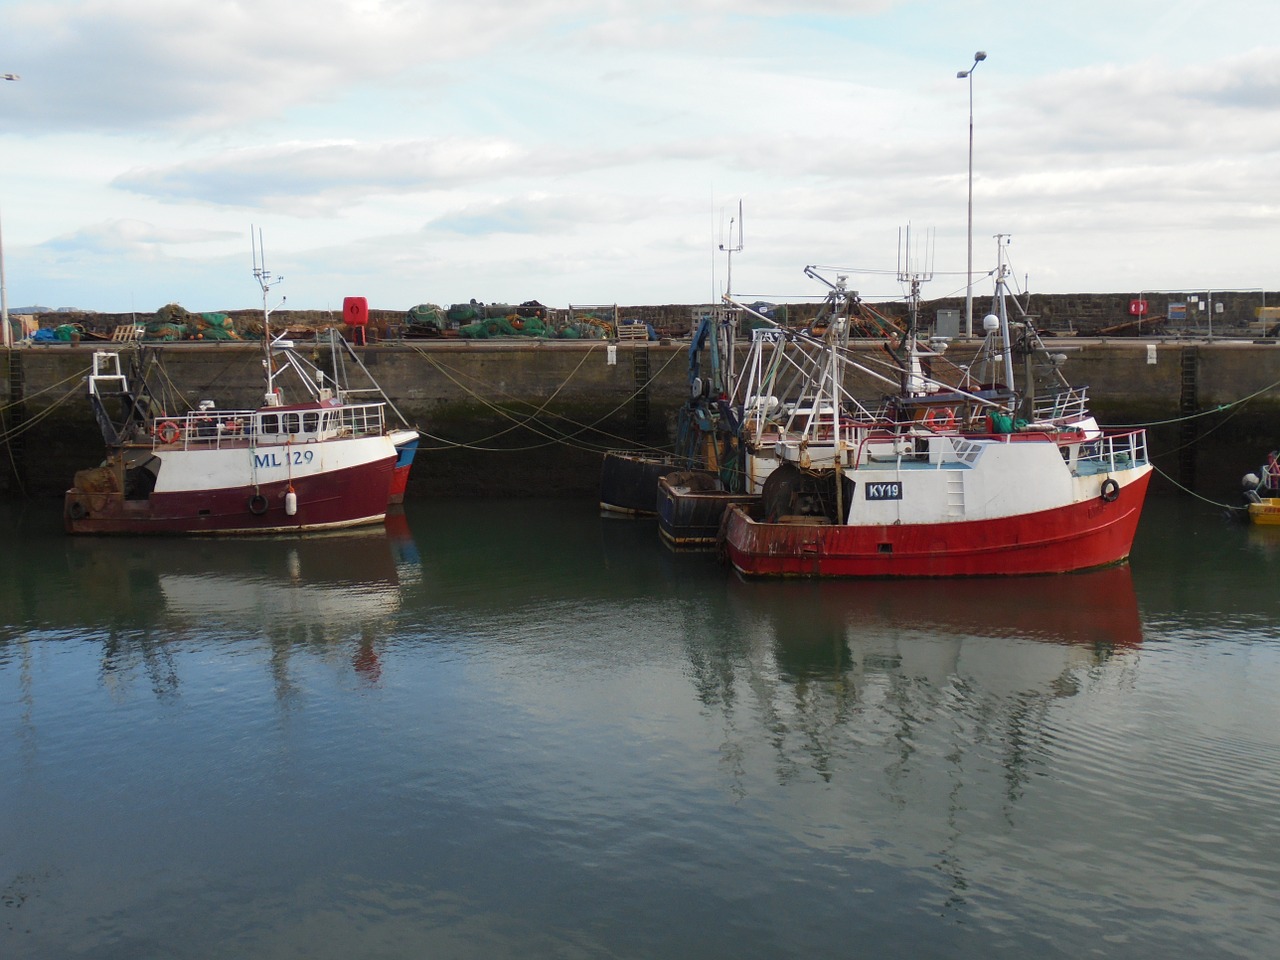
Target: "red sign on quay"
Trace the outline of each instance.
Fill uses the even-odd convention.
[[[1148,301],[1144,299],[1133,299],[1129,305],[1129,314],[1137,316],[1147,315],[1148,311]]]

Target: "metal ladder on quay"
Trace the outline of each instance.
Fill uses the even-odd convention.
[[[7,392],[5,402],[0,408],[0,435],[8,452],[8,460],[15,472],[11,480],[21,489],[24,482],[17,465],[25,463],[24,427],[27,417],[25,398],[25,373],[22,352],[9,349],[6,353],[7,371]]]
[[[651,378],[650,357],[647,343],[636,343],[631,346],[635,390],[632,405],[632,420],[633,436],[636,441],[646,441],[648,436],[650,417],[650,382]]]
[[[1199,351],[1197,346],[1183,346],[1180,355],[1180,370],[1181,376],[1179,406],[1180,417],[1179,438],[1179,483],[1190,489],[1194,489],[1196,476],[1196,445],[1199,429],[1195,416],[1199,412],[1198,393],[1198,369]]]

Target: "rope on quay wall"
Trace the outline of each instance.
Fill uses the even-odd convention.
[[[1227,403],[1219,404],[1212,408],[1188,415],[1165,420],[1126,425],[1133,427],[1150,427],[1184,423],[1207,416],[1220,414],[1230,411],[1230,415],[1191,442],[1183,444],[1161,453],[1161,457],[1174,455],[1201,441],[1212,433],[1226,424],[1229,420],[1240,412],[1240,408],[1256,397],[1280,386],[1279,380],[1246,396]],[[1221,503],[1197,493],[1176,480],[1168,473],[1156,465],[1154,457],[1150,457],[1152,468],[1174,487],[1198,500],[1221,509],[1232,515],[1238,515],[1241,509],[1239,506]]]
[[[16,459],[14,455],[13,446],[8,440],[7,422],[3,412],[4,411],[0,411],[0,424],[4,425],[4,446],[8,457],[13,478],[18,485],[24,497],[28,495],[21,478],[21,473]]]
[[[83,381],[91,371],[91,367],[85,367],[80,370],[59,381],[48,386],[30,395],[25,395],[22,399],[0,406],[0,412],[6,411],[28,400],[37,398],[73,380]],[[62,403],[67,398],[64,394],[55,405]]]
[[[523,421],[518,421],[506,411],[467,386],[456,376],[423,350],[415,345],[414,350],[448,379],[470,396],[500,415],[513,420],[513,424],[506,429],[482,439],[490,440],[523,426],[529,426],[535,419],[572,379],[586,362],[595,349],[595,344],[587,352],[579,363],[545,400]],[[444,441],[449,447],[465,447],[471,445]],[[435,441],[441,438],[430,437]],[[535,432],[539,432],[531,426]]]
[[[57,410],[62,405],[80,393],[81,384],[77,383],[67,391],[52,404],[36,416],[24,420],[21,426],[13,429],[5,428],[0,434],[0,442],[4,442],[7,447],[12,439],[21,435]],[[82,372],[70,376],[35,393],[21,401],[7,404],[0,408],[0,413],[6,412],[26,400],[40,396],[73,379],[85,377],[89,368],[85,368]]]
[[[1123,425],[1107,425],[1112,428],[1139,427],[1146,428],[1184,423],[1211,415],[1217,415],[1229,412],[1221,421],[1191,441],[1161,452],[1161,458],[1175,455],[1200,442],[1227,423],[1233,417],[1241,412],[1239,408],[1253,399],[1280,386],[1279,380],[1246,396],[1227,403],[1219,404],[1212,408],[1194,413],[1165,420]],[[1176,480],[1168,473],[1156,465],[1157,457],[1153,456],[1149,458],[1154,470],[1173,486],[1196,499],[1234,514],[1238,513],[1240,508],[1230,504],[1224,504],[1206,497],[1190,489]]]
[[[538,422],[537,418],[574,377],[601,344],[593,344],[578,364],[550,395],[526,417],[519,419],[509,410],[493,402],[470,387],[457,375],[427,352],[415,346],[414,351],[423,357],[443,375],[471,397],[502,417],[513,421],[511,426],[478,440],[466,442],[452,441],[421,430],[422,435],[439,444],[424,450],[467,449],[485,452],[523,452],[561,444],[592,453],[599,453],[614,448],[597,444],[570,441],[584,433],[593,432],[603,437],[619,441],[634,449],[634,441],[599,430],[599,424],[605,421],[635,399],[641,391],[679,357],[678,351],[642,386],[638,388],[591,424],[583,424],[556,414],[549,415],[574,427],[573,431],[565,432],[552,426]],[[547,442],[517,448],[482,445],[521,427],[547,438]],[[659,448],[651,447],[652,452],[665,452]]]
[[[24,433],[78,393],[82,382],[92,368],[86,367],[60,381],[19,400],[13,401],[0,407],[0,442],[3,442],[10,465],[12,475],[24,497],[28,495],[22,482],[20,469],[14,452],[13,439]],[[19,428],[10,429],[8,422],[7,412],[28,399],[40,396],[73,380],[78,381],[39,416],[25,420]]]
[[[1131,427],[1149,427],[1176,424],[1219,413],[1242,405],[1263,394],[1280,387],[1280,379],[1244,397],[1186,416],[1182,416],[1166,420],[1120,425],[1106,425],[1122,429],[1126,426]]]
[[[1207,504],[1221,509],[1228,512],[1231,516],[1237,515],[1241,512],[1242,508],[1238,506],[1218,502],[1202,495],[1181,484],[1170,475],[1152,462],[1152,469],[1172,485],[1184,493]]]

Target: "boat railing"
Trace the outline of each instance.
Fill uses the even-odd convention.
[[[385,431],[385,403],[347,404],[340,407],[297,410],[286,408],[278,410],[232,410],[200,409],[178,416],[157,418],[150,427],[152,446],[181,445],[184,449],[242,446],[248,441],[258,443],[304,443],[343,437],[381,436]]]
[[[339,408],[339,421],[342,428],[355,436],[381,435],[385,430],[385,403],[373,403],[349,404]]]
[[[201,447],[218,447],[240,443],[255,433],[255,410],[221,410],[207,409],[191,411],[183,415],[157,418],[151,425],[151,439],[154,446],[168,446],[180,443],[184,448]]]
[[[1033,407],[1033,420],[1037,422],[1081,418],[1088,414],[1087,397],[1087,387],[1069,387],[1044,396],[1037,397]]]
[[[1148,463],[1146,431],[1142,429],[1109,431],[1094,440],[1081,444],[1076,462],[1076,472],[1083,475],[1114,472],[1127,470]]]

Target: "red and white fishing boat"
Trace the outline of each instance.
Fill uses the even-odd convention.
[[[402,499],[418,437],[417,431],[388,424],[388,401],[355,402],[340,385],[298,356],[287,341],[271,339],[266,297],[273,282],[255,254],[255,274],[262,286],[264,302],[263,366],[266,386],[261,405],[253,409],[220,409],[211,401],[202,401],[198,409],[170,415],[156,400],[139,371],[123,372],[120,352],[95,352],[88,384],[89,399],[106,442],[107,456],[100,466],[78,472],[64,499],[64,527],[73,534],[279,534],[336,529],[383,522],[389,503]],[[285,402],[283,379],[294,379],[307,395],[298,402]],[[120,418],[113,418],[109,406],[119,401]]]
[[[992,313],[984,320],[985,340],[973,360],[949,381],[941,379],[942,353],[916,340],[919,277],[911,276],[911,327],[898,349],[896,391],[881,409],[871,412],[846,392],[847,374],[883,375],[849,359],[846,324],[831,322],[820,341],[788,331],[769,331],[779,351],[791,349],[789,365],[753,350],[758,370],[745,378],[744,438],[752,481],[762,494],[759,505],[728,507],[721,530],[722,550],[735,569],[748,576],[856,577],[952,577],[1062,573],[1120,563],[1130,552],[1152,470],[1143,429],[1101,429],[1086,408],[1086,389],[1069,386],[1058,370],[1063,357],[1049,354],[1029,318],[1011,322],[1005,306],[1006,270],[1001,256]],[[798,387],[789,395],[776,388],[775,370],[790,370]],[[1025,373],[1023,385],[1015,386],[1014,369]],[[1049,383],[1037,389],[1036,368]]]

